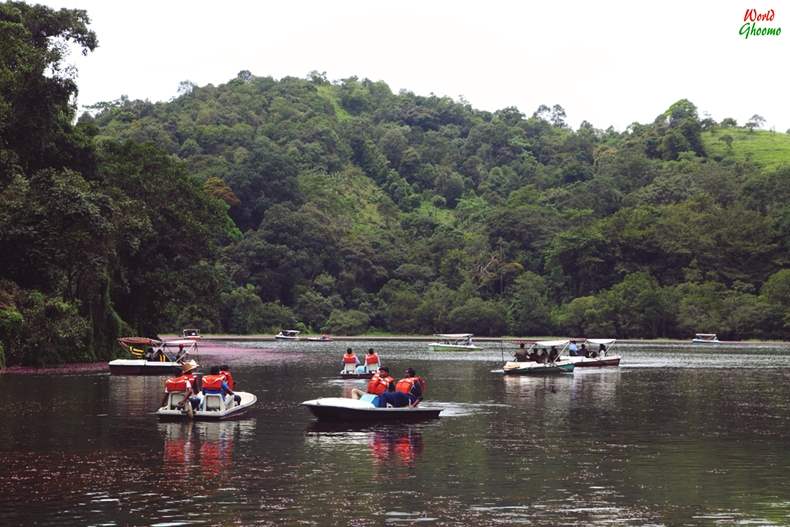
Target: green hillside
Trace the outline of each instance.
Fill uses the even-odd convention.
[[[775,169],[785,165],[790,165],[790,134],[765,131],[751,131],[741,128],[717,128],[702,133],[703,142],[708,155],[717,159],[732,158],[741,161],[750,161],[765,169]],[[731,148],[727,143],[727,136],[732,138]]]

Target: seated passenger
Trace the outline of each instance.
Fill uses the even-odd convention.
[[[412,367],[405,370],[407,377],[398,381],[396,385],[396,391],[407,395],[410,406],[416,406],[422,400],[425,388],[425,382],[421,377],[417,376],[415,371]]]
[[[392,384],[394,385],[394,379],[390,376],[388,367],[381,367],[375,375],[369,380],[367,387],[367,394],[380,395],[386,391],[388,387]],[[358,389],[354,388],[351,393],[353,399],[359,399],[366,393]]]
[[[519,348],[514,355],[516,362],[525,362],[528,360],[527,351],[525,348],[525,344],[524,343],[520,343]]]
[[[225,375],[228,386],[232,391],[235,390],[235,382],[231,372],[228,365],[219,365],[219,374]]]
[[[559,353],[555,346],[551,346],[550,353],[549,351],[548,357],[548,361],[553,363],[554,362],[558,359],[559,355]]]
[[[167,379],[165,383],[165,392],[160,406],[163,407],[167,405],[171,393],[184,393],[184,400],[179,405],[179,409],[184,407],[183,402],[193,395],[199,382],[194,373],[198,365],[194,360],[190,360],[181,364],[182,374],[177,377]],[[191,405],[186,409],[191,417]]]
[[[356,366],[360,364],[360,362],[356,355],[353,352],[351,348],[348,348],[342,358],[343,362],[343,371],[348,372],[355,372]]]
[[[371,347],[367,352],[367,354],[365,357],[365,368],[369,371],[378,371],[380,363],[379,357]]]
[[[225,375],[220,373],[220,368],[216,366],[211,368],[210,374],[203,377],[203,383],[202,394],[221,394],[223,401],[226,405],[230,402],[230,396],[233,396],[233,400],[238,404],[241,400],[241,397],[233,392],[229,386]]]
[[[374,403],[376,407],[384,408],[389,406],[397,408],[410,406],[410,398],[404,393],[396,391],[394,382],[390,384],[385,392],[379,395]]]

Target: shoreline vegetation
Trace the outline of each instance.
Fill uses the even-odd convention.
[[[484,112],[461,99],[393,90],[384,82],[352,77],[333,81],[315,70],[302,78],[259,76],[245,69],[223,84],[200,86],[185,80],[170,101],[119,100],[102,102],[77,115],[78,76],[65,53],[69,45],[87,55],[99,45],[87,12],[0,1],[0,47],[0,311],[0,366],[40,366],[108,360],[118,353],[116,339],[125,335],[154,335],[162,328],[199,328],[208,334],[255,335],[292,327],[306,334],[361,335],[378,331],[406,335],[470,332],[478,336],[558,334],[683,339],[705,328],[725,340],[790,338],[790,134],[761,130],[767,120],[758,114],[741,125],[730,117],[715,122],[686,98],[673,103],[650,122],[603,130],[586,121],[571,129],[562,106],[542,104],[532,113],[513,107]],[[658,112],[668,101],[644,101]]]

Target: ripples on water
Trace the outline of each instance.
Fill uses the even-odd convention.
[[[0,376],[4,425],[0,430],[1,524],[158,525],[242,524],[287,525],[482,525],[505,524],[546,525],[790,525],[790,455],[790,353],[775,349],[692,350],[677,348],[620,348],[624,356],[622,368],[578,370],[574,374],[550,377],[504,377],[489,372],[502,364],[506,351],[493,343],[476,353],[428,353],[423,343],[351,343],[358,353],[374,345],[397,377],[409,365],[428,378],[429,403],[444,408],[441,420],[415,424],[329,425],[315,422],[298,403],[315,397],[344,395],[366,382],[335,379],[346,343],[285,343],[202,345],[198,361],[205,367],[219,363],[230,363],[240,388],[257,393],[259,402],[246,418],[229,422],[160,423],[152,416],[161,396],[162,378],[97,375],[40,376]]]

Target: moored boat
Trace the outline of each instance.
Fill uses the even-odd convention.
[[[472,351],[482,349],[472,343],[473,334],[434,334],[440,342],[433,342],[428,345],[430,351]]]
[[[182,339],[198,340],[202,340],[199,329],[190,328],[182,329]]]
[[[111,375],[165,375],[179,372],[181,368],[181,362],[187,358],[197,347],[196,341],[183,339],[164,341],[142,337],[125,337],[118,339],[120,346],[128,351],[131,357],[127,359],[116,359],[108,363]]]
[[[241,398],[237,403],[232,396],[223,396],[219,394],[205,394],[200,407],[193,412],[193,419],[204,420],[222,420],[242,415],[248,408],[255,404],[257,398],[253,393],[236,391],[233,393]],[[179,420],[190,418],[186,411],[176,406],[184,400],[184,395],[181,391],[168,394],[166,405],[157,410],[156,415],[161,419]]]
[[[370,402],[347,398],[329,397],[305,401],[301,403],[320,421],[380,421],[397,422],[418,421],[439,418],[442,408],[420,406],[395,408],[391,407],[379,408]]]
[[[273,337],[277,340],[292,340],[294,341],[299,340],[299,335],[300,331],[296,330],[281,330],[278,334]]]
[[[692,344],[718,344],[722,343],[718,340],[717,334],[709,333],[696,333],[694,338],[692,340]]]

